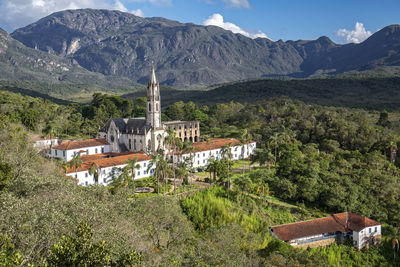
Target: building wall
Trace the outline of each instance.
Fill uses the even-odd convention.
[[[81,152],[80,155],[90,155],[102,153],[106,153],[110,152],[110,145],[103,145],[101,146],[87,147],[69,150],[60,150],[52,148],[51,155],[54,158],[59,158],[64,160],[62,161],[70,161],[77,153],[78,155],[78,151],[84,150],[87,152]]]
[[[368,240],[373,244],[379,244],[381,240],[381,225],[377,225],[379,226],[374,226],[365,228],[359,232],[353,231],[353,243],[356,248],[361,249],[365,247]]]
[[[95,184],[94,175],[89,174],[88,170],[84,171],[68,173],[67,175],[78,179],[78,184],[83,186],[87,186]],[[110,167],[100,168],[99,173],[98,184],[103,185],[108,185],[111,181],[111,176],[113,169],[124,168],[127,164],[115,166]],[[154,171],[154,169],[150,170],[150,172],[147,172],[147,167],[151,160],[141,161],[137,163],[141,166],[140,168],[135,170],[136,171],[135,176],[135,180],[145,178],[150,176]]]
[[[183,142],[188,139],[192,142],[199,142],[200,140],[200,122],[198,121],[177,121],[175,122],[165,122],[164,125],[169,129],[173,129],[175,133],[175,136],[180,138]]]
[[[189,154],[182,154],[182,160],[186,160],[186,158],[193,156],[192,161],[193,167],[196,168],[203,167],[207,166],[209,162],[208,162],[211,157],[217,160],[220,160],[222,156],[221,153],[221,148],[217,148],[219,149],[214,149],[196,152],[191,155]],[[252,154],[253,154],[256,147],[256,142],[245,145],[240,145],[232,146],[231,149],[232,156],[232,160],[238,160],[243,158],[248,158]],[[174,155],[174,162],[178,162],[178,156]],[[242,151],[245,151],[243,156]]]
[[[296,246],[294,247],[301,248],[306,248],[310,247],[311,248],[325,246],[331,245],[331,244],[336,242],[336,239],[334,238],[328,238],[330,239],[326,239],[313,242],[302,244]]]
[[[49,146],[57,146],[59,143],[59,139],[55,138],[53,139],[47,139],[39,140],[35,141],[34,146],[35,147],[39,149],[46,149],[51,147]]]

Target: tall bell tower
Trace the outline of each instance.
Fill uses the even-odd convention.
[[[146,124],[153,127],[153,129],[158,129],[162,127],[161,120],[161,111],[159,83],[157,81],[155,73],[154,65],[153,64],[151,74],[151,78],[147,86],[147,107],[146,120]]]

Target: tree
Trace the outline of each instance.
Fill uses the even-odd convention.
[[[226,160],[226,163],[228,168],[227,179],[228,179],[227,184],[227,197],[229,201],[230,182],[230,177],[232,170],[232,160],[233,156],[231,150],[231,143],[229,143],[222,147],[221,146],[220,154],[221,152],[221,157]]]
[[[213,180],[215,183],[216,178],[216,174],[218,170],[218,167],[219,161],[214,158],[215,157],[210,157],[208,160],[208,164],[206,168],[206,172],[207,170],[210,174],[210,182],[211,184]],[[213,179],[211,179],[211,174],[213,174]]]
[[[77,169],[81,167],[83,162],[82,163],[81,156],[78,154],[76,154],[76,156],[75,154],[69,163],[70,167],[73,167],[75,174],[77,170]]]
[[[1,233],[0,234],[0,266],[4,266],[8,267],[15,266],[22,266],[23,264],[23,259],[21,255],[17,252],[16,251],[15,247],[11,240],[8,236]]]
[[[13,178],[13,170],[11,165],[7,163],[0,162],[0,191],[4,190],[8,184]]]
[[[185,164],[186,165],[186,169],[191,173],[193,172],[193,165],[194,149],[190,140],[186,140],[183,144],[181,152],[181,159],[183,154],[189,154],[189,158],[188,156],[183,163],[182,161],[181,164]],[[191,174],[190,176],[192,176]]]
[[[93,242],[93,233],[90,226],[83,220],[78,226],[74,236],[62,236],[61,240],[53,246],[46,261],[49,266],[118,266],[134,266],[140,264],[142,261],[142,255],[133,250],[126,254],[122,253],[116,260],[115,262],[111,260],[111,255],[110,250],[106,247],[106,243],[104,240],[97,242]]]
[[[183,146],[182,142],[180,138],[176,137],[174,132],[172,129],[168,131],[168,135],[165,140],[165,142],[169,148],[172,152],[172,169],[174,177],[173,176],[174,184],[174,193],[176,190],[176,180],[175,167],[174,158],[176,154],[177,158],[180,152],[181,154],[182,146]]]
[[[51,266],[106,266],[110,265],[111,260],[109,252],[105,246],[105,241],[100,241],[96,243],[92,242],[93,234],[89,225],[83,220],[79,225],[74,236],[63,236],[59,242],[53,246],[53,247],[50,251],[50,255],[47,259],[47,263]]]
[[[245,170],[245,146],[247,149],[247,154],[248,152],[248,144],[251,138],[251,134],[250,133],[249,134],[247,129],[243,129],[241,133],[240,134],[239,140],[241,145],[242,145],[241,153],[242,157],[243,165],[243,176],[244,178]]]
[[[100,172],[100,168],[99,165],[95,162],[94,161],[91,165],[90,169],[89,170],[89,174],[92,175],[93,175],[95,185],[96,184],[98,183],[99,174]]]
[[[164,159],[162,154],[156,153],[156,154],[149,155],[153,158],[152,159],[149,163],[147,168],[147,172],[152,172],[150,171],[154,169],[154,175],[157,180],[157,192],[159,195],[159,182],[161,178],[162,183],[165,178],[166,168],[167,170],[168,166],[166,160]]]
[[[133,193],[135,193],[135,180],[134,182],[136,171],[135,173],[135,169],[140,169],[141,165],[137,163],[138,158],[134,158],[136,159],[127,159],[126,163],[128,164],[124,167],[130,172],[130,175],[129,175],[132,181],[133,187]]]

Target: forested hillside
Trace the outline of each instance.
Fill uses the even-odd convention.
[[[243,103],[253,103],[265,99],[265,100],[282,96],[300,100],[309,104],[317,104],[321,105],[350,107],[382,110],[384,109],[399,110],[400,92],[400,78],[393,77],[383,78],[356,78],[345,77],[341,78],[292,80],[272,79],[266,79],[250,81],[245,81],[218,85],[207,90],[195,91],[186,91],[176,90],[170,87],[161,87],[162,102],[168,105],[180,100],[187,102],[192,101],[198,104],[204,104],[209,105],[233,101]],[[145,91],[137,91],[137,92],[124,95],[123,98],[134,99],[140,96],[145,96]]]
[[[27,138],[31,133],[69,137],[92,136],[108,118],[142,116],[145,111],[145,99],[125,100],[116,96],[95,94],[89,105],[58,105],[51,101],[0,91],[0,264],[77,265],[85,263],[89,265],[198,266],[214,265],[243,266],[400,266],[400,254],[392,244],[398,238],[400,223],[400,159],[394,152],[400,144],[400,113],[310,105],[286,98],[278,98],[246,104],[232,102],[210,106],[176,102],[165,109],[162,119],[201,119],[203,137],[236,137],[244,141],[252,139],[257,140],[259,148],[251,161],[233,162],[227,157],[208,168],[213,186],[200,192],[180,199],[170,196],[144,195],[140,197],[133,196],[131,187],[112,188],[99,186],[81,187],[64,175],[56,164],[39,156]],[[356,251],[351,244],[332,245],[326,248],[296,249],[270,237],[268,226],[320,217],[347,210],[371,218],[383,223],[383,243],[379,247]],[[232,173],[232,167],[243,165],[245,169]],[[259,163],[259,167],[249,169],[252,162]],[[233,187],[227,191],[227,181],[231,181]],[[136,183],[153,183],[149,180]]]

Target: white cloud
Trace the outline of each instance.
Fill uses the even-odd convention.
[[[119,10],[125,12],[131,12],[136,15],[140,16],[144,15],[141,9],[130,11],[128,10],[123,3],[124,2],[133,1],[131,0],[0,0],[0,25],[9,31],[11,31],[17,28],[25,26],[36,21],[41,18],[58,11],[70,9],[90,8],[99,9],[104,9]],[[151,3],[170,2],[170,0],[133,0],[136,1],[146,1]]]
[[[114,5],[114,9],[119,10],[123,12],[128,12],[128,9],[118,0],[116,0]]]
[[[144,14],[142,10],[140,9],[136,9],[138,10],[134,10],[130,12],[135,15],[140,17],[144,17]]]
[[[249,8],[251,7],[249,2],[247,1],[249,0],[221,0],[224,2],[230,7],[240,8],[244,7],[245,8]]]
[[[355,24],[355,28],[354,30],[340,29],[336,32],[336,35],[342,39],[347,43],[360,43],[362,42],[372,35],[372,33],[371,32],[366,30],[363,24],[363,23],[358,22]]]
[[[232,23],[228,22],[224,22],[224,18],[221,14],[215,13],[205,20],[203,21],[203,25],[207,26],[212,25],[220,27],[226,30],[232,31],[234,33],[238,33],[250,38],[254,39],[259,37],[264,38],[268,38],[266,34],[261,31],[248,30],[244,30],[238,26]]]

